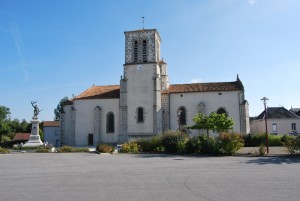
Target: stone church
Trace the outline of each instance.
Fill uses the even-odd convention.
[[[65,104],[64,111],[61,115],[61,141],[62,145],[74,145],[79,146],[96,145],[99,143],[112,143],[123,142],[138,137],[145,137],[160,134],[169,130],[185,129],[185,125],[191,125],[195,122],[191,119],[199,112],[209,115],[211,112],[224,113],[229,117],[233,118],[235,123],[232,131],[243,133],[249,133],[249,120],[248,103],[245,98],[244,87],[238,76],[235,81],[229,82],[199,83],[187,84],[178,84],[170,85],[167,70],[167,63],[161,59],[160,50],[161,39],[157,29],[142,29],[144,30],[129,31],[125,32],[125,63],[123,66],[123,74],[120,80],[120,85],[96,86],[92,86]],[[199,134],[198,130],[191,130],[187,132],[191,135]]]

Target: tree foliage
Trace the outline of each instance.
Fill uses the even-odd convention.
[[[207,131],[207,135],[209,138],[209,130],[211,130],[215,132],[226,132],[232,129],[234,124],[234,123],[233,119],[226,116],[226,114],[219,114],[215,112],[213,112],[208,116],[207,116],[201,113],[198,113],[194,118],[193,116],[193,120],[195,123],[194,125],[187,127],[190,129],[195,129],[199,130],[204,129]]]
[[[10,111],[10,109],[4,106],[0,106],[0,122],[2,122],[9,119]]]
[[[10,109],[4,106],[0,106],[0,144],[2,141],[3,135],[4,135],[8,134],[10,129],[9,130],[8,122],[10,113]]]
[[[68,97],[63,97],[65,98],[62,98],[57,106],[54,110],[54,116],[55,114],[54,119],[55,121],[59,121],[60,119],[60,115],[63,111],[63,107],[64,103],[67,103],[65,102],[69,101]]]

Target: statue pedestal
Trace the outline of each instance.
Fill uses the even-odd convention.
[[[24,147],[34,147],[43,145],[43,143],[40,138],[39,133],[39,120],[35,119],[31,120],[32,125],[31,132],[29,139],[23,146]]]

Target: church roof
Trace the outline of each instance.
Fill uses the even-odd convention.
[[[31,133],[16,133],[13,139],[15,141],[24,141],[22,140],[27,141],[28,141]]]
[[[299,116],[300,116],[300,108],[291,108],[290,111]]]
[[[241,82],[240,81],[237,81],[233,82],[222,82],[206,83],[202,83],[182,84],[178,84],[170,85],[170,87],[166,90],[162,92],[164,93],[178,93],[197,92],[206,92],[225,91],[237,91],[244,90],[244,88]]]
[[[45,121],[43,125],[45,127],[60,127],[60,121]]]
[[[76,99],[74,100],[85,99],[116,99],[120,98],[120,86],[118,85],[109,85],[105,86],[93,86],[86,90],[82,93],[73,99]]]
[[[270,119],[282,119],[293,118],[300,119],[300,117],[295,114],[292,112],[283,107],[268,107],[267,110],[267,118]],[[264,111],[255,119],[265,119],[265,113]]]

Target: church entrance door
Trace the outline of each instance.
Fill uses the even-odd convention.
[[[88,145],[91,146],[95,143],[92,142],[94,141],[93,136],[92,132],[91,134],[90,132],[88,135]]]

